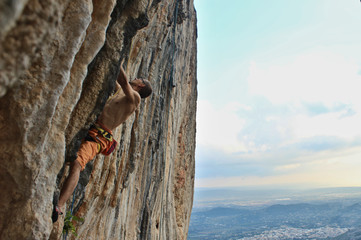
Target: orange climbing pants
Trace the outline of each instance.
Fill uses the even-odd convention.
[[[78,161],[82,168],[83,171],[87,163],[91,161],[99,152],[105,155],[109,155],[115,148],[117,143],[112,136],[112,132],[102,125],[97,123],[88,130],[88,136],[83,140],[77,153],[76,161]]]

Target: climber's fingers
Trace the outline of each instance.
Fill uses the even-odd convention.
[[[120,67],[121,66],[123,69],[124,67],[123,66],[125,59],[124,57],[121,61]]]

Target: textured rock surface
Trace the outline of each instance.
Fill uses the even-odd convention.
[[[154,89],[152,96],[142,102],[139,110],[114,132],[119,144],[115,153],[108,157],[98,156],[85,168],[75,193],[74,212],[86,221],[76,225],[79,239],[186,239],[193,199],[196,101],[196,18],[192,0],[117,0],[62,0],[18,0],[0,2],[0,150],[0,239],[57,239],[61,238],[62,220],[53,226],[50,219],[53,199],[58,193],[68,169],[64,165],[64,159],[72,159],[80,142],[86,131],[99,114],[106,100],[112,93],[120,62],[124,58],[129,78],[146,77],[152,82]],[[172,79],[176,87],[169,87]]]

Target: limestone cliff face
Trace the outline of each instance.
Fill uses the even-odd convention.
[[[196,70],[196,16],[192,0],[15,0],[0,2],[0,190],[0,239],[57,239],[61,238],[62,218],[53,226],[51,219],[52,202],[57,196],[68,170],[64,165],[65,159],[72,159],[88,127],[95,121],[107,99],[113,92],[120,61],[124,59],[129,78],[142,77],[148,78],[153,86],[153,94],[141,103],[139,110],[114,132],[119,144],[115,152],[109,157],[97,156],[84,170],[75,193],[74,209],[75,215],[85,218],[84,223],[77,224],[78,239],[186,239],[192,206],[194,177],[195,125],[197,91]]]

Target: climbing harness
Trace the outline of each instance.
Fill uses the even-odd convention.
[[[102,141],[100,140],[98,136],[90,136],[88,132],[88,135],[83,139],[86,141],[92,141],[97,143],[98,147],[98,152],[101,153],[106,156],[110,155],[115,149],[117,145],[117,142],[113,137],[109,130],[103,128],[106,128],[102,126],[98,126],[101,124],[97,123],[90,127],[90,129],[95,129],[99,135],[100,135],[110,142],[110,144],[108,144],[106,148],[102,149],[101,146]]]
[[[117,141],[113,138],[112,134],[107,130],[103,129],[105,127],[97,125],[94,125],[100,135],[102,136],[110,142],[105,149],[101,149],[100,152],[101,153],[106,156],[110,155],[115,149],[117,145]],[[100,143],[98,136],[96,136],[96,142]]]
[[[105,127],[102,127],[96,124],[97,125],[92,126],[98,131],[98,133],[101,135],[106,139],[111,142],[114,140],[112,135],[108,130],[102,129]]]

